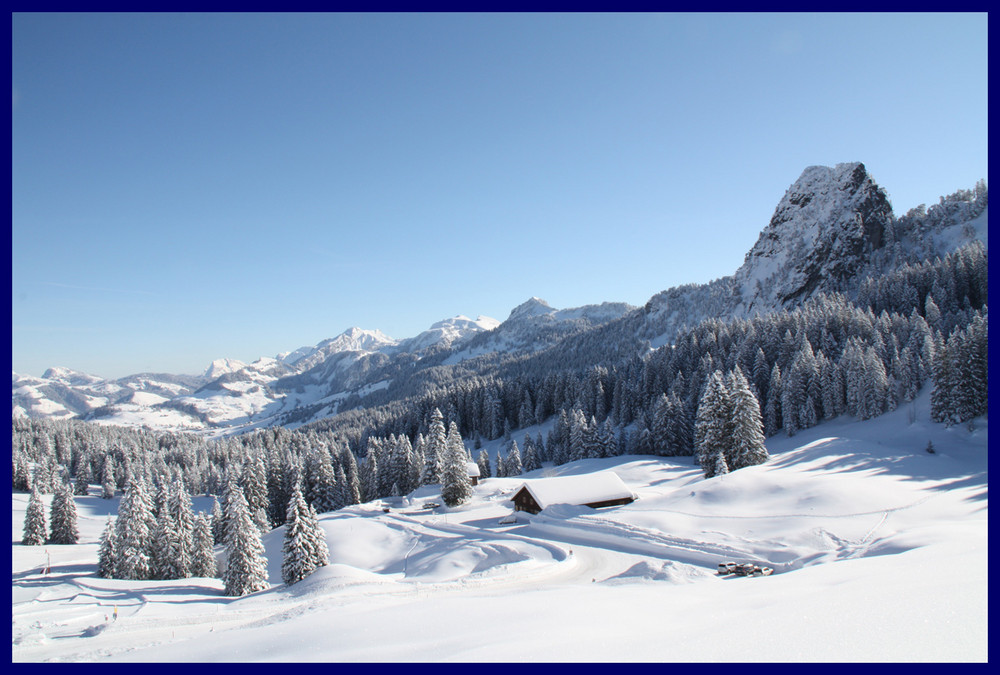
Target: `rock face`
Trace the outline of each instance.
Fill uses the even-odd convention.
[[[746,310],[751,313],[757,306],[786,306],[806,297],[818,288],[835,288],[842,285],[861,268],[872,252],[882,247],[893,220],[892,210],[885,193],[872,179],[862,163],[845,163],[831,167],[809,166],[783,196],[771,219],[735,276]]]

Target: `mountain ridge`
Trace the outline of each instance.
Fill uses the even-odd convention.
[[[895,218],[884,190],[876,184],[860,161],[828,167],[808,166],[787,190],[740,267],[732,275],[704,284],[688,284],[656,293],[641,309],[612,301],[561,310],[534,296],[512,309],[505,322],[480,316],[475,322],[464,315],[439,321],[415,337],[397,340],[375,330],[352,328],[320,343],[246,364],[234,359],[216,359],[201,376],[160,376],[102,381],[70,369],[48,369],[52,380],[12,374],[13,414],[60,417],[77,415],[129,424],[129,416],[116,414],[113,406],[135,400],[128,391],[143,391],[169,399],[153,407],[173,412],[172,422],[181,428],[238,431],[262,426],[303,424],[372,401],[385,402],[420,392],[442,378],[499,374],[496,364],[511,360],[552,368],[623,357],[666,344],[681,330],[706,318],[745,316],[794,307],[818,292],[856,293],[863,279],[920,256],[941,255],[971,239],[986,240],[986,190],[962,191],[925,211]]]

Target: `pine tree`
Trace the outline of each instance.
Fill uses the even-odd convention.
[[[505,476],[511,477],[521,475],[523,472],[523,467],[519,449],[515,440],[511,440],[511,446],[506,458],[506,465]]]
[[[539,460],[535,444],[530,435],[526,435],[524,442],[524,451],[522,467],[523,472],[526,473],[541,468],[541,464]]]
[[[710,459],[712,464],[712,477],[723,475],[729,473],[730,470],[724,455],[721,451],[715,451]]]
[[[152,536],[155,525],[152,504],[145,486],[141,479],[130,479],[121,501],[116,526],[117,554],[114,578],[136,580],[149,579],[151,574],[150,563],[150,556],[152,545]]]
[[[259,530],[251,518],[247,503],[242,491],[238,489],[231,489],[227,495],[226,504],[227,536],[227,557],[226,566],[222,579],[224,583],[224,593],[228,596],[241,596],[266,589],[268,576],[266,560]]]
[[[431,413],[428,434],[424,441],[425,465],[422,483],[423,485],[441,483],[441,471],[444,463],[446,440],[446,432],[441,411],[435,407]]]
[[[726,456],[727,471],[764,463],[768,458],[761,419],[759,404],[741,370],[737,367],[732,373],[730,381],[730,399],[732,408],[731,417],[732,431],[730,451]]]
[[[114,459],[109,455],[106,456],[102,473],[102,499],[113,499],[116,489],[116,484],[114,470]]]
[[[732,436],[730,420],[731,406],[727,389],[720,372],[716,370],[708,379],[698,407],[695,435],[695,439],[698,461],[707,479],[714,476],[715,464],[715,454],[720,453],[724,456],[729,454]]]
[[[30,495],[28,505],[26,510],[23,531],[22,544],[39,546],[45,544],[48,533],[45,512],[45,508],[38,490],[33,488]]]
[[[378,483],[378,477],[380,469],[375,448],[369,444],[368,452],[364,463],[360,468],[361,498],[366,502],[371,501],[380,497]]]
[[[85,457],[80,457],[77,463],[74,479],[74,483],[73,494],[80,496],[86,496],[88,492],[91,475],[89,458]]]
[[[489,456],[486,450],[481,450],[477,458],[477,463],[480,473],[480,479],[483,480],[492,476],[492,471]]]
[[[224,523],[223,513],[217,498],[213,497],[213,502],[211,512],[211,528],[213,540],[213,545],[223,544],[225,540]]]
[[[284,584],[291,585],[303,579],[319,567],[328,564],[328,550],[325,540],[325,533],[318,524],[315,514],[302,497],[301,492],[296,488],[289,503],[283,547],[282,577]]]
[[[211,578],[217,576],[217,564],[214,552],[214,543],[211,524],[206,514],[200,514],[194,518],[193,543],[193,549],[190,572],[190,576]]]
[[[75,501],[68,485],[64,484],[57,491],[52,500],[50,523],[50,543],[63,545],[76,544],[79,539],[79,533],[77,527],[77,511]]]
[[[175,555],[177,547],[176,533],[172,514],[164,505],[156,519],[155,525],[152,533],[152,543],[149,562],[150,578],[155,579],[168,580],[184,578],[177,568]]]
[[[446,437],[445,462],[441,477],[442,493],[442,499],[447,506],[451,507],[459,505],[469,500],[473,493],[472,487],[467,468],[467,453],[457,428],[453,422]]]
[[[114,578],[116,567],[117,569],[117,540],[115,518],[109,517],[100,539],[98,554],[98,566],[97,571],[99,576],[105,578]]]

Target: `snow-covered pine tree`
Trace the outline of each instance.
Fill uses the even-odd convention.
[[[173,528],[173,536],[171,542],[171,554],[174,559],[173,566],[177,576],[168,578],[185,578],[191,575],[190,570],[194,553],[194,520],[192,502],[182,481],[175,480],[171,487],[167,505],[167,510],[171,517]]]
[[[77,511],[75,501],[68,485],[64,483],[56,492],[52,500],[50,519],[50,543],[63,545],[76,544],[79,539],[79,533],[77,527]]]
[[[492,471],[489,456],[486,450],[480,450],[477,459],[477,463],[480,473],[480,480],[488,478],[492,476]]]
[[[17,491],[30,492],[31,488],[31,473],[28,459],[24,451],[19,448],[14,451],[13,466],[13,475],[12,477],[13,489]]]
[[[89,458],[85,455],[78,458],[74,480],[73,494],[80,496],[86,496],[88,493],[89,485],[91,478],[91,474]]]
[[[452,507],[462,504],[471,498],[473,491],[467,468],[467,453],[456,425],[453,422],[446,437],[445,460],[441,478],[442,490],[442,499],[448,507]]]
[[[328,551],[323,530],[319,526],[314,514],[303,498],[300,491],[295,489],[288,506],[283,545],[282,580],[287,585],[291,585],[303,579],[319,567],[328,563]]]
[[[444,425],[442,412],[437,408],[431,411],[428,433],[424,440],[425,464],[422,485],[441,483],[441,472],[444,461],[447,432]]]
[[[120,579],[142,580],[151,578],[150,557],[152,542],[152,535],[155,525],[151,500],[144,482],[140,479],[136,478],[130,480],[122,497],[116,522],[116,536],[118,552],[114,577]]]
[[[716,370],[709,377],[699,403],[695,431],[695,441],[698,462],[707,478],[714,476],[716,453],[728,454],[732,436],[730,420],[731,406],[727,389],[720,371]]]
[[[770,437],[777,433],[781,428],[781,421],[783,417],[781,407],[782,394],[783,388],[780,367],[776,362],[771,372],[768,388],[768,398],[765,406],[764,421],[764,428],[765,436]]]
[[[117,567],[117,540],[115,520],[113,517],[109,517],[101,536],[98,553],[98,564],[97,571],[99,576],[105,578],[114,578],[115,571]]]
[[[724,453],[716,449],[713,453],[710,459],[712,464],[712,477],[723,475],[729,473],[730,470],[725,458]]]
[[[177,541],[174,520],[170,510],[164,505],[157,516],[152,535],[152,543],[149,560],[150,578],[154,579],[169,580],[184,578],[176,566]]]
[[[29,499],[25,515],[23,530],[22,544],[39,546],[45,544],[48,533],[45,512],[45,508],[38,490],[33,487]]]
[[[223,544],[225,540],[224,523],[224,519],[221,507],[217,498],[213,496],[213,500],[211,512],[211,528],[213,540],[213,545]]]
[[[534,442],[529,435],[526,434],[524,442],[524,452],[522,464],[522,469],[524,473],[541,468],[541,464],[538,458],[536,447]]]
[[[361,497],[363,501],[368,502],[380,497],[378,486],[378,478],[380,469],[377,457],[377,453],[374,446],[369,444],[368,451],[364,462],[360,468]]]
[[[359,472],[356,459],[353,452],[349,448],[345,448],[342,453],[343,465],[345,476],[344,486],[345,484],[346,505],[361,504]]]
[[[266,559],[259,529],[253,521],[249,512],[247,503],[242,491],[231,482],[230,489],[226,497],[227,553],[226,567],[222,577],[224,584],[224,593],[228,596],[241,596],[266,589],[268,576]]]
[[[512,439],[510,449],[506,457],[505,476],[512,477],[521,475],[523,471],[523,467],[520,452],[518,447],[516,441]]]
[[[732,470],[764,463],[768,458],[758,402],[741,370],[737,367],[730,376],[730,399],[732,408],[731,415],[732,432],[730,450],[726,459],[727,469]]]
[[[116,486],[114,466],[114,461],[112,455],[106,455],[102,473],[102,493],[101,497],[104,499],[111,499],[115,496]]]
[[[337,477],[329,454],[325,447],[321,447],[318,451],[314,469],[315,473],[312,487],[313,491],[311,505],[320,513],[332,511],[337,508]]]
[[[193,548],[190,572],[190,576],[211,578],[217,576],[217,564],[214,552],[214,543],[211,524],[208,517],[204,514],[199,514],[194,518],[193,541]]]

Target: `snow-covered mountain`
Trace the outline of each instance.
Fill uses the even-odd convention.
[[[888,244],[893,220],[892,208],[883,189],[876,185],[862,163],[847,163],[831,167],[809,166],[783,196],[769,222],[733,279],[744,307],[749,314],[759,307],[764,311],[789,304],[822,288],[846,284],[863,269],[874,251]]]
[[[561,368],[584,368],[642,355],[646,350],[668,344],[681,330],[705,319],[747,316],[795,307],[819,292],[841,292],[853,298],[866,278],[881,276],[902,265],[944,255],[975,239],[988,245],[986,184],[941,199],[940,203],[895,217],[885,193],[859,161],[829,167],[809,166],[788,189],[735,274],[704,284],[681,285],[653,295],[643,308],[612,302],[558,310],[536,296],[515,307],[505,321],[459,316],[438,322],[412,339],[395,340],[376,330],[352,328],[333,338],[246,364],[234,359],[217,359],[199,376],[142,375],[108,381],[64,368],[50,369],[41,379],[12,373],[12,406],[14,414],[47,417],[87,416],[115,424],[144,424],[158,428],[236,430],[277,424],[295,426],[327,417],[347,408],[372,402],[385,403],[419,394],[460,376],[502,377],[525,372],[526,367],[540,373]],[[504,370],[505,364],[516,364],[520,371]]]
[[[492,330],[500,325],[499,321],[489,317],[479,316],[474,320],[462,315],[436,322],[427,330],[414,337],[400,342],[398,346],[400,352],[415,353],[421,353],[433,348],[446,348],[478,333]]]

